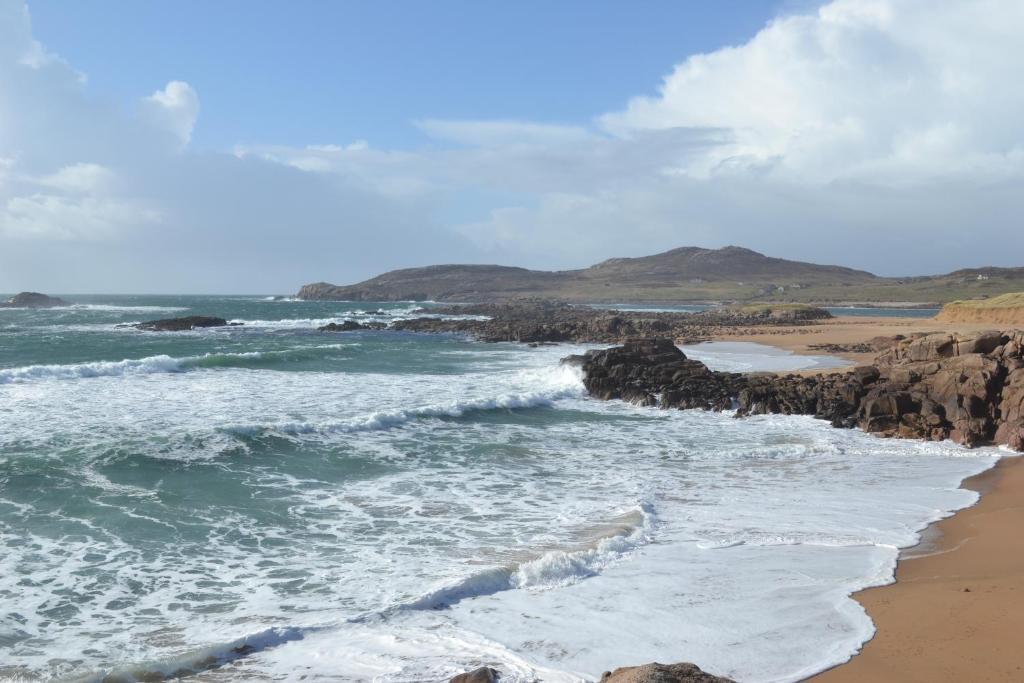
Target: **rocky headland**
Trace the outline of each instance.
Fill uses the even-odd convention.
[[[883,304],[894,302],[936,304],[960,299],[988,297],[1024,289],[1024,267],[1008,268],[989,267],[964,269],[940,275],[905,277],[881,277],[871,273],[837,265],[824,265],[776,258],[734,245],[716,249],[682,247],[657,254],[634,258],[612,258],[580,270],[544,271],[500,265],[446,264],[389,271],[362,282],[345,285],[318,282],[303,286],[295,296],[309,300],[377,301],[499,302],[532,297],[596,304],[611,301],[662,303],[772,300],[811,303],[858,303]]]
[[[632,339],[621,346],[566,358],[566,362],[581,364],[589,393],[600,400],[620,399],[643,405],[682,409],[697,408],[717,411],[735,409],[738,417],[760,414],[812,415],[839,427],[855,427],[885,436],[934,440],[950,439],[967,446],[1002,444],[1024,452],[1024,331],[995,331],[964,335],[940,333],[899,340],[877,356],[875,363],[845,372],[808,376],[714,372],[698,361],[686,357],[670,338]]]
[[[37,292],[26,292],[19,293],[3,302],[0,302],[0,307],[9,308],[47,308],[69,306],[70,303],[58,297],[53,297]]]

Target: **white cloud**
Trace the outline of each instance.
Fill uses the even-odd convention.
[[[584,127],[547,124],[507,120],[438,120],[433,119],[416,122],[419,127],[434,138],[464,145],[485,147],[498,146],[546,146],[585,141],[593,137],[593,132]]]
[[[156,211],[132,202],[93,196],[73,197],[51,194],[38,193],[27,196],[11,197],[0,210],[0,236],[17,239],[36,239],[70,241],[100,241],[120,237],[119,228],[129,224],[137,228],[160,221]]]
[[[1024,4],[1014,0],[837,0],[813,13],[776,19],[746,44],[688,58],[666,77],[657,96],[635,97],[624,110],[600,118],[605,129],[626,137],[644,130],[684,127],[716,127],[729,129],[732,141],[685,165],[680,171],[700,177],[768,167],[779,177],[810,184],[847,180],[888,185],[930,181],[938,177],[1003,178],[1008,170],[1019,174],[1022,137],[1019,122],[1024,114],[1024,90],[1016,86],[1022,55],[1019,36],[1024,29]]]
[[[158,90],[151,95],[143,99],[143,107],[155,123],[175,135],[182,144],[187,144],[190,140],[200,109],[200,103],[198,95],[194,88],[186,82],[174,80],[167,83],[164,89]]]
[[[39,183],[60,190],[81,193],[104,191],[110,188],[114,180],[114,174],[110,169],[96,163],[77,163],[63,167],[54,173],[39,179]]]
[[[363,141],[325,140],[306,145],[247,144],[225,153],[193,153],[188,147],[201,105],[192,86],[175,80],[144,99],[133,117],[89,94],[74,69],[36,43],[22,2],[0,0],[0,289],[21,290],[19,279],[50,277],[53,290],[124,290],[289,291],[309,280],[353,281],[390,268],[464,259],[542,267],[577,267],[614,255],[637,255],[688,244],[715,246],[735,243],[779,255],[904,274],[949,270],[967,264],[1019,265],[1024,241],[1018,218],[1024,211],[1024,90],[1017,87],[1024,5],[1018,0],[837,0],[812,12],[778,18],[745,43],[688,58],[673,69],[656,93],[626,101],[621,109],[565,125],[515,120],[413,121],[431,139],[423,147],[385,150]]]

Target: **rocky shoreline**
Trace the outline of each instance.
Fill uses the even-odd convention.
[[[743,333],[758,328],[812,324],[833,317],[823,309],[805,306],[769,305],[752,307],[712,309],[701,312],[662,312],[605,310],[553,302],[531,301],[518,303],[458,305],[419,310],[432,316],[394,322],[389,328],[402,331],[469,334],[478,340],[488,342],[551,343],[565,342],[584,343],[618,343],[633,337],[667,337],[686,344],[706,341],[727,330],[733,333]],[[456,318],[435,316],[473,316]]]
[[[971,447],[989,444],[1006,445],[1013,450],[1024,451],[1024,333],[1017,331],[994,331],[969,335],[935,334],[900,340],[878,355],[873,365],[857,367],[850,371],[811,376],[731,373],[713,371],[700,362],[686,357],[670,338],[634,339],[621,346],[564,359],[583,368],[585,385],[592,396],[604,400],[617,399],[660,408],[721,410],[735,409],[738,417],[760,414],[812,415],[837,427],[857,428],[884,436],[930,440],[950,440]]]

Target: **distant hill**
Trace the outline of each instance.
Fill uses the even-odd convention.
[[[770,301],[832,303],[941,303],[957,299],[968,299],[1024,289],[1024,268],[989,268],[967,269],[944,275],[906,278],[882,278],[871,273],[840,266],[815,264],[772,257],[741,247],[730,246],[720,249],[685,247],[646,257],[609,259],[583,270],[543,271],[496,265],[440,265],[391,271],[357,284],[340,286],[322,282],[303,286],[296,296],[306,299],[373,301],[424,300],[459,302],[487,302],[523,298],[548,298],[580,303],[626,302],[677,303],[708,301]]]

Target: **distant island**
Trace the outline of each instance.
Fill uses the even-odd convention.
[[[0,301],[0,307],[7,308],[47,308],[69,306],[69,302],[59,298],[50,296],[37,292],[30,292],[26,291],[15,295],[3,301]]]
[[[987,267],[964,269],[941,275],[892,278],[840,266],[815,264],[766,256],[746,248],[731,246],[718,249],[683,247],[647,257],[610,259],[581,270],[543,271],[496,265],[439,265],[391,271],[359,283],[341,286],[322,282],[302,286],[296,296],[305,300],[495,302],[524,298],[554,299],[575,303],[688,303],[762,301],[847,305],[938,305],[956,300],[970,300],[1024,290],[1024,267],[1007,268]]]

